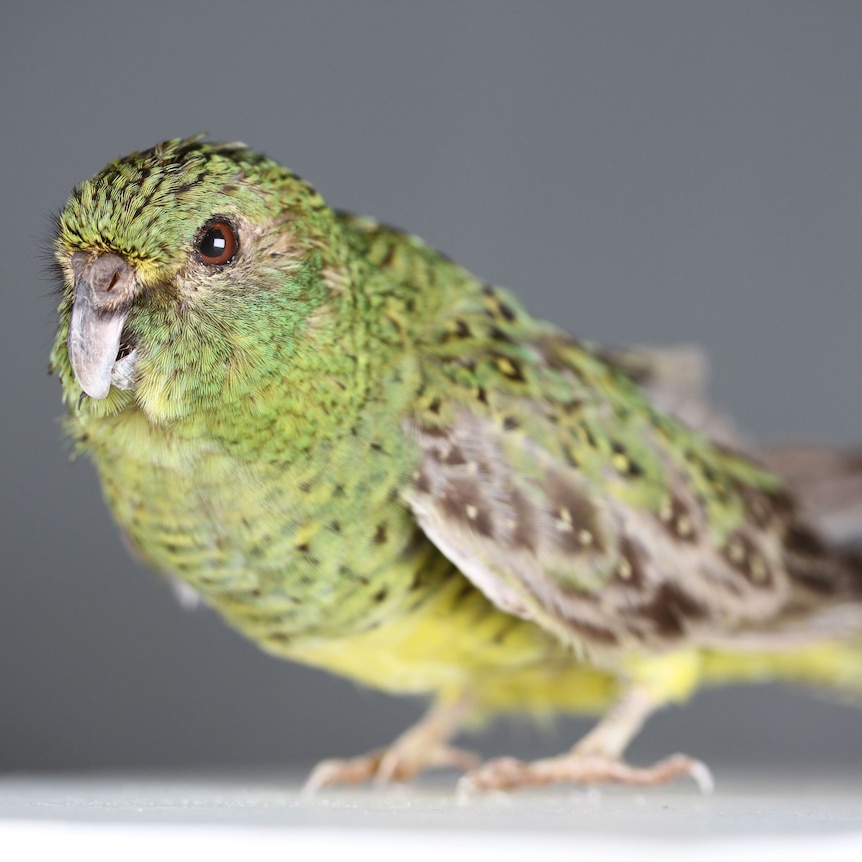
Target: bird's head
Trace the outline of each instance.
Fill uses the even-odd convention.
[[[289,361],[291,351],[303,349],[298,333],[326,300],[326,269],[338,264],[335,217],[312,187],[268,158],[250,152],[243,145],[210,143],[198,138],[172,140],[117,160],[77,188],[58,217],[54,252],[63,275],[59,330],[52,355],[52,367],[61,377],[67,402],[80,407],[83,393],[90,398],[88,409],[113,413],[135,403],[155,420],[163,421],[250,394],[253,381],[266,376],[271,363]]]

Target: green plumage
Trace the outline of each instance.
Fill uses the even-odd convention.
[[[56,251],[65,281],[52,365],[62,381],[72,436],[96,464],[112,514],[140,556],[158,570],[186,581],[227,620],[267,650],[334,669],[389,690],[425,692],[455,703],[466,694],[477,709],[595,708],[633,685],[646,687],[650,707],[691,689],[709,657],[751,642],[758,651],[817,648],[858,638],[860,577],[856,560],[832,550],[802,518],[781,479],[721,444],[723,429],[712,419],[691,423],[680,410],[661,411],[660,389],[671,388],[651,353],[607,353],[532,319],[510,294],[481,282],[412,236],[331,209],[307,182],[244,147],[178,139],[115,162],[77,189],[59,218]],[[452,733],[426,738],[428,751]],[[842,620],[825,638],[823,620]],[[700,396],[679,389],[685,405]]]

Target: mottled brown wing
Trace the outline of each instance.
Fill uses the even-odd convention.
[[[424,455],[409,493],[409,503],[425,533],[502,610],[534,621],[592,658],[628,649],[663,651],[691,643],[767,646],[822,636],[820,618],[841,604],[839,594],[849,592],[841,565],[810,531],[793,523],[784,498],[737,485],[742,515],[723,524],[709,523],[714,511],[704,504],[686,474],[663,453],[656,438],[654,458],[662,464],[667,490],[656,507],[635,505],[620,486],[620,473],[609,463],[605,484],[558,458],[521,429],[508,429],[493,417],[461,408],[449,427],[411,427]],[[859,600],[855,600],[846,625],[859,625]]]

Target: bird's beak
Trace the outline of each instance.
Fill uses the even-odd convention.
[[[83,252],[76,252],[72,258],[72,267],[75,278],[74,297],[67,343],[69,356],[75,376],[85,393],[95,399],[106,399],[111,386],[112,373],[119,349],[123,328],[136,293],[136,279],[131,267],[118,255],[107,253],[94,257]]]

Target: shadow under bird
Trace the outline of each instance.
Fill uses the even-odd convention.
[[[697,354],[690,350],[601,350],[531,317],[508,292],[484,283],[410,234],[329,207],[311,185],[270,159],[237,145],[197,138],[167,142],[115,161],[76,189],[58,218],[54,250],[62,275],[59,326],[51,362],[62,383],[69,435],[97,469],[109,508],[132,548],[156,570],[187,585],[230,624],[271,654],[321,667],[388,692],[428,695],[433,703],[425,718],[382,751],[317,766],[309,787],[341,782],[406,780],[433,766],[463,769],[462,790],[477,791],[565,781],[657,784],[683,775],[709,785],[704,764],[680,754],[642,768],[624,762],[624,750],[651,712],[707,683],[780,679],[856,693],[862,691],[862,560],[842,545],[862,524],[862,458],[805,445],[755,451],[702,396]],[[501,758],[484,763],[449,744],[463,723],[514,712],[604,712],[599,724],[566,754],[533,762]]]

